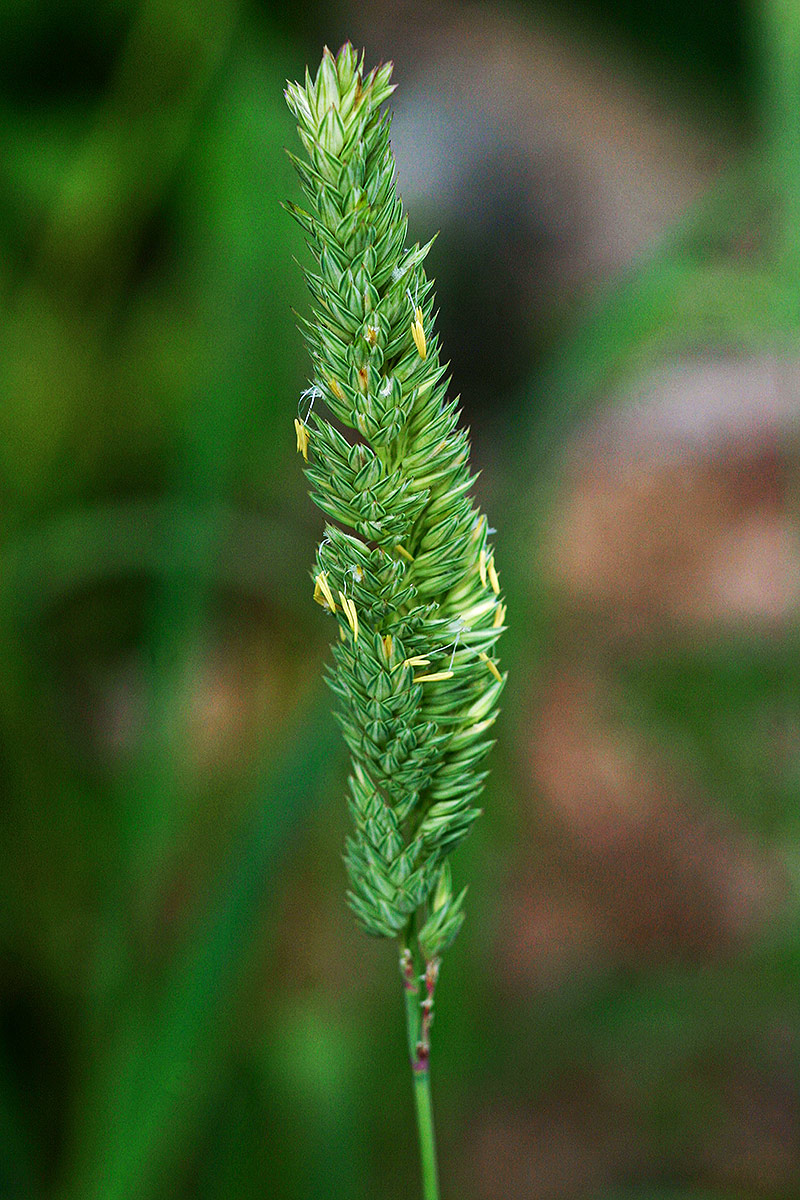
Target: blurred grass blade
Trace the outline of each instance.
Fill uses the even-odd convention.
[[[673,346],[684,347],[691,338],[739,344],[794,329],[794,307],[784,280],[770,265],[739,263],[729,250],[775,200],[775,186],[759,155],[731,168],[661,240],[648,256],[613,280],[568,338],[562,341],[533,385],[537,403],[532,404],[526,393],[527,438],[515,440],[516,453],[525,456],[525,472],[538,469],[547,477],[557,464],[553,457],[579,419],[624,372]]]
[[[89,1108],[73,1179],[64,1195],[71,1200],[146,1200],[154,1194],[155,1181],[183,1161],[195,1127],[218,1078],[230,1036],[235,1001],[257,940],[262,935],[280,858],[293,831],[301,827],[319,797],[321,786],[339,742],[324,703],[318,704],[303,724],[281,764],[256,789],[251,815],[225,868],[216,894],[183,951],[177,955],[152,1008],[137,995],[125,1009],[101,1066],[102,1081],[92,1080],[85,1099]]]
[[[170,571],[196,574],[206,581],[248,596],[265,597],[278,595],[288,573],[299,579],[305,566],[300,543],[285,536],[285,529],[268,516],[236,510],[230,506],[170,500],[137,500],[86,507],[59,513],[9,542],[3,549],[0,579],[0,611],[9,631],[16,637],[75,592],[118,577],[158,577]],[[192,547],[221,529],[225,532],[212,557],[199,559]],[[279,561],[272,548],[278,541],[282,547]]]
[[[53,270],[67,273],[78,294],[97,305],[97,287],[107,316],[125,283],[141,233],[179,166],[202,105],[229,50],[239,15],[239,0],[202,0],[194,5],[178,6],[168,0],[143,0],[138,4],[112,83],[54,200],[35,257],[32,278],[49,290],[53,287]]]
[[[23,1119],[23,1108],[19,1094],[12,1081],[4,1056],[0,1061],[0,1200],[32,1200],[40,1194],[40,1182],[38,1178],[34,1140]]]
[[[776,178],[782,201],[782,243],[779,248],[787,273],[793,277],[796,301],[800,302],[800,282],[797,277],[800,266],[800,6],[796,0],[763,0],[758,8],[761,46],[764,111],[770,167]]]

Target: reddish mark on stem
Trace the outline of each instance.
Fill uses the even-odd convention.
[[[433,997],[438,979],[440,960],[436,957],[427,962],[426,967],[425,980],[427,995],[432,1004]]]
[[[435,958],[427,961],[425,976],[426,997],[420,1005],[421,1011],[420,1038],[416,1048],[416,1059],[412,1065],[415,1074],[427,1072],[429,1066],[430,1044],[430,1030],[433,1018],[434,994],[439,972],[439,960]]]
[[[419,990],[415,976],[413,958],[410,950],[405,949],[400,956],[400,969],[403,980],[404,991],[417,995]]]

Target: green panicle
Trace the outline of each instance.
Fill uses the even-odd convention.
[[[346,848],[350,906],[368,933],[401,937],[415,920],[418,946],[427,962],[436,961],[461,928],[464,893],[453,894],[449,857],[475,821],[486,772],[477,770],[492,744],[489,735],[505,679],[492,656],[506,619],[486,520],[468,494],[473,483],[467,433],[458,427],[458,404],[446,399],[447,383],[434,328],[434,295],[423,265],[431,245],[406,247],[406,218],[396,191],[389,118],[380,108],[392,91],[390,63],[365,74],[363,60],[348,43],[334,56],[326,48],[316,79],[287,85],[286,95],[306,157],[291,156],[306,195],[305,207],[286,205],[306,233],[316,266],[306,273],[315,311],[300,323],[313,362],[313,378],[300,404],[298,438],[314,500],[330,519],[317,554],[314,597],[339,625],[329,681],[337,697],[337,716],[353,760],[349,805],[354,827]]]

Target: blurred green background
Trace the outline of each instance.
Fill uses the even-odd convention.
[[[308,574],[322,520],[307,497],[291,427],[308,369],[291,310],[305,311],[302,237],[279,204],[299,191],[283,149],[294,144],[282,86],[347,38],[397,67],[394,144],[414,238],[442,230],[428,262],[437,282],[442,336],[473,438],[480,501],[494,523],[511,627],[500,650],[510,675],[482,823],[456,858],[456,877],[470,884],[469,920],[444,964],[434,1033],[433,1074],[444,1195],[469,1200],[696,1200],[797,1197],[800,1186],[800,679],[798,481],[800,438],[800,13],[793,1],[567,0],[546,4],[354,3],[279,6],[253,0],[18,1],[0,9],[0,1200],[245,1200],[263,1196],[399,1200],[417,1194],[417,1156],[395,949],[362,936],[344,906],[345,758],[321,678],[329,632]]]

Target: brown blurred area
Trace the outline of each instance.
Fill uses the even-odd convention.
[[[658,649],[691,655],[708,642],[756,638],[780,645],[795,629],[800,581],[800,547],[796,510],[798,378],[794,363],[750,358],[707,360],[703,356],[662,366],[572,439],[541,553],[546,576],[559,599],[552,654],[521,709],[518,756],[529,808],[522,815],[522,849],[509,876],[510,912],[499,936],[497,969],[505,1004],[524,994],[554,993],[571,977],[609,972],[669,971],[675,965],[702,973],[751,950],[789,908],[793,884],[782,845],[751,832],[700,776],[696,747],[640,727],[618,679],[618,663],[645,659]],[[623,1057],[609,1073],[608,1061],[562,1080],[529,1110],[493,1105],[481,1119],[476,1151],[482,1196],[560,1197],[646,1171],[655,1147],[641,1124],[643,1086]],[[711,1116],[694,1142],[665,1152],[665,1173],[745,1195],[791,1194],[797,1179],[797,1095],[787,1063],[797,1033],[780,1019],[760,1033],[770,1065],[755,1070],[745,1036],[684,1066],[700,1096],[698,1114]],[[768,697],[755,719],[766,771],[791,772],[800,746],[797,712]],[[716,1087],[725,1095],[718,1109],[711,1100]],[[711,1042],[726,1031],[708,1029]]]

